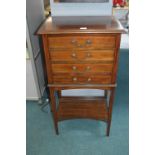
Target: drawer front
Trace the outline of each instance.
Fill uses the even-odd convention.
[[[114,35],[95,36],[90,35],[92,36],[87,35],[89,36],[56,36],[48,37],[48,44],[50,49],[67,49],[65,48],[72,49],[86,49],[84,48],[91,49],[96,49],[115,48],[116,45],[115,40],[116,40]]]
[[[73,51],[69,51],[63,50],[65,51],[59,50],[61,51],[51,51],[50,53],[50,57],[52,61],[60,61],[73,62],[74,60],[74,62],[78,61],[76,62],[83,61],[113,61],[114,59],[114,50],[94,50],[80,51],[82,50],[78,51],[74,50]]]
[[[110,84],[111,82],[111,75],[104,75],[100,74],[102,75],[90,74],[91,75],[87,74],[89,75],[85,74],[61,74],[57,75],[59,74],[53,74],[52,79],[53,77],[53,83],[56,84]]]
[[[113,64],[111,63],[107,64],[51,64],[51,68],[53,73],[78,73],[82,72],[85,73],[85,72],[89,73],[89,72],[93,73],[97,72],[98,73],[110,72],[111,73],[113,68]]]

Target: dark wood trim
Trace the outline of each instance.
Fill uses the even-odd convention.
[[[78,84],[48,84],[48,87],[76,87],[74,88],[83,87],[88,87],[86,88],[93,87],[103,88],[106,87],[117,87],[117,84],[91,84],[85,85],[87,84],[82,85]]]
[[[114,63],[113,74],[112,79],[112,83],[115,83],[116,82],[117,74],[118,66],[119,52],[120,44],[121,34],[118,34],[116,38],[116,43],[115,56],[113,57],[115,57],[114,61],[115,59]]]
[[[108,92],[107,91],[109,90],[103,90],[105,91],[104,94],[105,92],[104,97],[107,98],[107,94]]]
[[[58,122],[57,115],[56,102],[55,93],[54,89],[50,88],[50,92],[51,104],[52,112],[54,120],[54,125],[57,136],[59,134],[58,129]]]
[[[108,118],[107,127],[107,131],[106,135],[109,136],[110,132],[111,121],[112,115],[112,111],[113,107],[114,99],[115,88],[112,88],[111,91],[109,104],[108,111]]]
[[[117,86],[117,84],[111,85],[107,86],[109,85],[61,85],[63,84],[59,85],[49,84],[48,87],[51,88],[55,89],[56,90],[60,90],[75,89],[95,89],[106,90],[110,90],[112,88]]]
[[[43,44],[45,59],[45,63],[47,71],[48,79],[48,83],[52,83],[52,78],[51,80],[52,74],[51,76],[51,71],[49,63],[50,58],[48,57],[50,57],[48,49],[47,36],[48,35],[42,35]]]
[[[62,91],[60,90],[58,90],[58,97],[61,98],[62,96]]]
[[[41,25],[38,29],[36,33],[37,35],[48,34],[70,34],[110,34],[126,33],[126,32],[121,24],[119,20],[118,20],[113,16],[82,16],[84,17],[78,16],[61,16],[53,17],[53,18],[49,16]],[[80,27],[89,27],[85,30],[81,30]],[[87,25],[83,23],[82,19],[86,22],[88,22],[88,24]],[[91,25],[90,23],[91,21]]]

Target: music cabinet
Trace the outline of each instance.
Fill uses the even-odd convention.
[[[125,32],[119,21],[112,16],[78,17],[69,17],[48,17],[39,27],[37,31],[37,35],[41,35],[43,42],[46,69],[47,73],[48,81],[48,86],[50,91],[51,107],[53,115],[56,134],[58,134],[58,122],[63,120],[77,118],[86,118],[100,120],[107,122],[107,128],[106,135],[109,136],[111,120],[112,116],[112,110],[114,99],[114,93],[116,86],[116,82],[118,63],[119,53],[121,34]],[[61,91],[69,89],[96,89],[105,90],[105,95],[102,97],[70,97],[65,97],[61,95]],[[58,106],[56,106],[56,94],[58,97]]]

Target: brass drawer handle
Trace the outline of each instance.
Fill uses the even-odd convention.
[[[74,39],[72,40],[71,41],[72,44],[76,44],[78,42]]]
[[[78,80],[77,79],[75,76],[73,79],[74,82]]]
[[[90,66],[87,66],[86,69],[88,71],[91,69]]]
[[[88,39],[87,41],[86,39],[86,44],[88,45],[92,44],[92,41]]]
[[[75,70],[78,68],[75,66],[73,66],[72,69]]]
[[[72,53],[71,57],[72,56],[74,58],[76,58],[76,53]]]
[[[87,53],[87,56],[90,57],[92,55],[89,53]]]
[[[84,44],[78,44],[77,40],[76,39],[72,39],[74,40],[71,40],[71,43],[77,47],[82,48],[86,46],[87,45],[93,44],[92,43],[92,41],[88,39],[89,40],[86,40]]]
[[[88,52],[86,55],[86,59],[87,58],[91,57],[91,53]]]
[[[90,82],[91,80],[91,78],[87,78],[89,79],[86,81]]]
[[[77,47],[82,48],[84,47],[84,45],[78,44]]]
[[[86,47],[86,46],[91,44],[92,42],[88,40],[84,43],[86,44],[75,44],[78,48],[82,48]]]

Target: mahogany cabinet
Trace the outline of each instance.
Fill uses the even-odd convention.
[[[44,51],[48,81],[48,86],[50,90],[51,106],[51,110],[53,114],[54,121],[56,133],[58,134],[58,122],[63,120],[77,118],[87,118],[91,119],[102,120],[107,123],[107,128],[106,135],[109,136],[111,120],[112,116],[112,110],[114,98],[114,93],[116,85],[117,69],[118,65],[119,51],[120,45],[121,33],[124,33],[124,30],[119,21],[111,16],[107,17],[100,16],[90,17],[92,16],[84,17],[68,17],[48,17],[39,27],[36,34],[41,35],[43,41]],[[105,90],[105,96],[101,97],[76,97],[72,96],[65,97],[61,95],[61,91],[68,89],[98,89]]]

